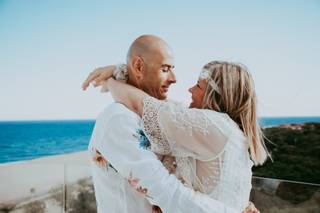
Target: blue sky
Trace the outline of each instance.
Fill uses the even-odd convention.
[[[174,1],[60,1],[36,1],[0,0],[0,101],[0,120],[51,119],[79,119],[94,118],[107,104],[112,102],[110,95],[100,94],[97,89],[83,93],[80,88],[82,82],[90,71],[96,67],[112,63],[123,62],[130,43],[138,36],[144,34],[155,34],[167,41],[174,50],[176,59],[176,74],[179,82],[168,92],[171,98],[188,103],[191,99],[187,89],[196,81],[200,68],[207,62],[214,60],[229,60],[246,64],[254,78],[259,101],[259,116],[311,116],[320,115],[320,85],[320,1],[315,1]]]

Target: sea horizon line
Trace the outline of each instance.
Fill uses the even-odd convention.
[[[57,119],[50,118],[46,119],[9,119],[1,120],[0,118],[0,122],[42,122],[59,121],[94,121],[97,119],[95,118],[73,118]],[[277,119],[278,118],[319,118],[320,120],[320,115],[313,116],[307,115],[309,116],[302,116],[304,115],[298,116],[289,116],[285,115],[287,116],[259,116],[258,119],[273,118]]]

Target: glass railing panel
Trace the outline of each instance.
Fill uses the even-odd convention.
[[[313,213],[320,212],[320,184],[316,184],[281,180],[265,178],[253,177],[252,182],[252,186],[253,186],[250,199],[256,206],[261,212],[284,213],[302,213],[304,212],[309,213]]]
[[[43,212],[58,213],[64,212],[73,213],[96,213],[96,203],[95,199],[90,166],[77,165],[71,164],[32,164],[16,163],[14,164],[6,164],[0,165],[0,212],[10,212],[15,213],[19,212],[34,213],[45,213]],[[320,212],[320,185],[307,183],[289,181],[257,177],[253,177],[252,184],[251,200],[261,212],[285,213],[306,212]]]
[[[64,172],[63,165],[59,164],[58,165],[52,164],[27,164],[23,163],[6,164],[0,165],[0,212],[17,212],[34,213],[55,212],[59,213],[63,212],[63,200]]]

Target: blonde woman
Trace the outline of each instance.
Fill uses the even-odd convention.
[[[105,72],[103,78],[109,78],[103,85],[104,89],[109,90],[116,101],[122,103],[142,117],[143,130],[150,142],[152,151],[161,155],[170,155],[175,157],[175,162],[167,161],[168,167],[175,165],[175,175],[187,186],[208,195],[212,198],[222,202],[240,212],[247,207],[251,190],[252,166],[262,164],[267,159],[267,153],[257,119],[256,104],[256,97],[252,78],[244,65],[221,61],[212,61],[204,66],[197,82],[189,91],[192,95],[192,102],[189,108],[174,102],[157,100],[141,90],[113,79],[110,69]],[[101,76],[96,80],[101,82]],[[89,81],[94,81],[93,77]]]

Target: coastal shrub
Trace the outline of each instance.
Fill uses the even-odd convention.
[[[312,197],[315,192],[319,190],[319,187],[317,187],[309,185],[296,184],[284,182],[283,182],[279,184],[276,194],[279,197],[284,200],[286,200],[294,204],[297,204],[308,200]]]
[[[71,200],[69,213],[95,213],[97,212],[96,208],[96,204],[94,195],[95,194],[89,193],[85,190],[83,190],[79,192],[75,199]]]
[[[16,204],[0,204],[0,213],[8,213],[14,210],[16,206]]]
[[[68,212],[71,213],[96,213],[97,211],[96,207],[96,203],[93,186],[91,178],[86,178],[78,181],[74,184],[72,184],[67,187],[68,189],[68,193],[67,198],[69,202],[67,202],[68,204]]]
[[[63,189],[62,191],[61,187],[57,188],[53,188],[48,192],[51,194],[51,198],[55,200],[58,204],[59,206],[63,207],[64,202],[63,199],[64,198],[63,195]]]
[[[25,206],[24,206],[23,210],[24,208],[24,213],[45,213],[45,204],[43,202],[39,201],[34,201],[30,203]]]
[[[274,144],[268,143],[266,144],[273,158],[273,162],[269,159],[263,166],[255,167],[253,169],[253,174],[256,176],[297,181],[304,182],[315,183],[320,184],[320,123],[305,123],[301,129],[297,129],[288,127],[277,127],[267,128],[263,130],[266,137]]]

